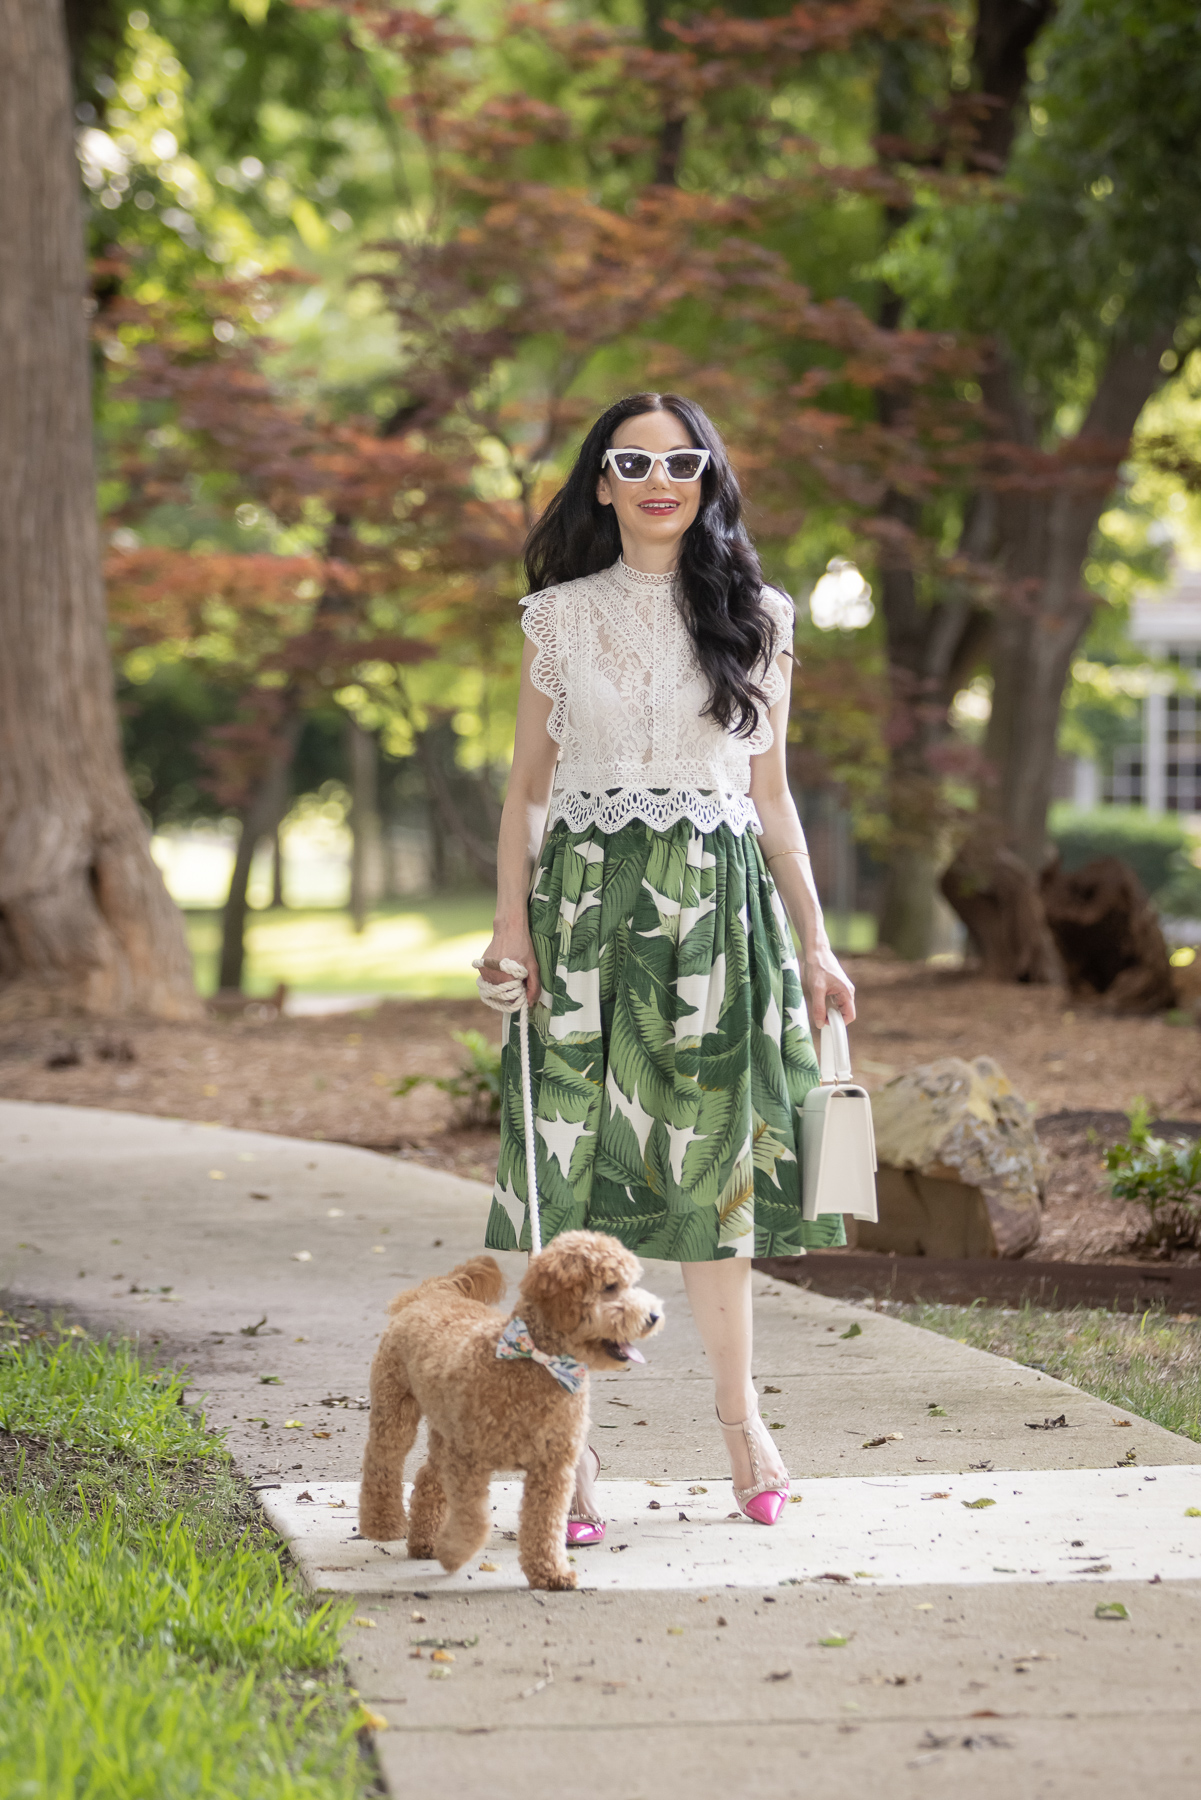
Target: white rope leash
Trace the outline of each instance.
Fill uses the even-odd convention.
[[[493,1010],[507,1014],[518,1011],[527,1176],[527,1186],[532,1252],[536,1254],[542,1247],[536,1173],[536,1153],[529,1055],[529,1009],[525,985],[528,971],[519,961],[502,958],[499,967],[510,979],[506,981],[491,981],[477,974],[477,990],[482,1001]],[[479,971],[484,967],[482,959],[473,959],[472,967]]]

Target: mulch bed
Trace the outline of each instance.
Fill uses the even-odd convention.
[[[496,1167],[497,1133],[460,1124],[451,1098],[425,1086],[400,1099],[392,1091],[405,1074],[452,1075],[461,1055],[450,1033],[471,1027],[495,1038],[500,1021],[475,1000],[388,1001],[369,1012],[293,1019],[209,1018],[193,1023],[46,1020],[0,1025],[0,1097],[124,1110],[356,1144],[490,1183]],[[947,1055],[993,1057],[1036,1112],[1052,1165],[1038,1259],[1054,1263],[1130,1261],[1139,1212],[1108,1197],[1101,1165],[1102,1151],[1125,1131],[1125,1110],[1139,1094],[1161,1118],[1201,1132],[1201,1032],[1166,1018],[1117,1018],[1071,1001],[1057,988],[1002,986],[967,972],[931,970],[875,955],[847,960],[858,991],[859,1019],[851,1035],[857,1075],[870,1090],[919,1064]]]

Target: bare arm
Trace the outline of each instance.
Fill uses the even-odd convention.
[[[498,835],[497,900],[492,939],[484,953],[485,962],[498,965],[503,958],[518,961],[530,971],[525,985],[530,1006],[536,1003],[541,989],[528,920],[528,893],[548,811],[559,747],[546,730],[553,702],[533,686],[529,673],[537,648],[527,640],[523,654],[513,759]],[[507,976],[490,968],[482,971],[485,979],[506,980]]]
[[[827,1000],[834,1000],[847,1023],[855,1018],[854,988],[833,953],[827,934],[801,822],[788,785],[786,761],[786,734],[793,660],[789,652],[782,652],[776,663],[786,682],[784,695],[769,711],[774,740],[767,750],[751,758],[750,793],[763,827],[760,848],[800,942],[803,962],[803,983],[813,1025],[825,1025]]]

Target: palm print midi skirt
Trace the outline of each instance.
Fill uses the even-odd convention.
[[[725,824],[705,833],[686,819],[663,831],[636,820],[612,834],[555,823],[544,842],[528,910],[543,992],[531,1013],[530,1052],[542,1240],[574,1227],[607,1232],[644,1257],[683,1261],[793,1254],[845,1242],[841,1217],[803,1222],[800,1190],[801,1105],[819,1077],[791,934],[753,832],[738,836]],[[530,1249],[518,1020],[513,1014],[502,1051],[500,1159],[486,1236],[489,1249]]]

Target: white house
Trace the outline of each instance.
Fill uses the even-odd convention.
[[[1086,806],[1102,800],[1118,804],[1141,805],[1152,811],[1201,815],[1201,569],[1178,569],[1169,589],[1134,601],[1128,635],[1153,658],[1192,672],[1193,692],[1167,691],[1172,683],[1151,681],[1142,702],[1142,740],[1116,747],[1111,774],[1103,775],[1096,765],[1081,761],[1076,764],[1073,799]]]

